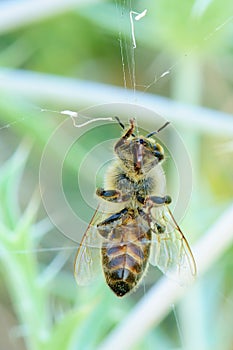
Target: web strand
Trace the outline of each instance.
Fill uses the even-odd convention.
[[[72,246],[50,247],[46,247],[36,248],[28,250],[10,250],[9,252],[12,254],[21,254],[42,253],[51,252],[68,251],[72,251],[77,250],[78,245],[77,243],[77,246]],[[0,249],[0,256],[1,254],[2,253]]]

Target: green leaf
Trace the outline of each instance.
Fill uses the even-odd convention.
[[[50,338],[48,342],[43,345],[43,350],[50,350],[54,349],[59,350],[75,350],[78,348],[76,343],[79,331],[79,329],[84,321],[87,317],[90,311],[90,307],[86,307],[79,310],[68,313],[66,315],[62,320],[55,325]],[[83,349],[81,346],[79,349]]]

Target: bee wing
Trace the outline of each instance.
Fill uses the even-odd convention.
[[[96,228],[95,224],[99,216],[98,209],[100,208],[97,208],[89,225],[83,237],[78,250],[76,256],[74,264],[74,274],[78,285],[86,285],[90,283],[99,274],[101,269],[100,258],[100,250],[102,243],[102,239],[98,232],[97,228]]]
[[[192,252],[186,239],[180,228],[176,222],[170,210],[166,205],[162,208],[158,209],[160,213],[155,220],[162,223],[166,228],[164,232],[160,233],[154,232],[152,240],[150,258],[150,263],[158,267],[163,273],[167,275],[173,279],[178,280],[181,284],[190,282],[195,277],[196,273],[196,264]]]

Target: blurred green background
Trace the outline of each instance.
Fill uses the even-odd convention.
[[[145,283],[134,293],[124,299],[117,299],[106,286],[102,278],[88,288],[77,287],[73,275],[73,264],[77,244],[63,235],[51,222],[41,202],[39,187],[39,168],[44,149],[57,127],[61,127],[61,136],[52,138],[51,162],[48,166],[48,184],[56,203],[56,194],[53,190],[53,164],[71,139],[70,132],[73,128],[71,117],[41,110],[46,109],[57,111],[68,110],[79,111],[99,103],[138,103],[150,108],[146,101],[159,108],[153,112],[163,113],[164,118],[169,119],[180,135],[190,156],[193,172],[193,189],[191,201],[181,225],[191,243],[197,242],[231,204],[233,193],[233,140],[233,96],[233,5],[231,0],[158,0],[141,2],[128,0],[102,1],[81,1],[52,0],[36,2],[20,0],[12,2],[4,1],[0,2],[0,165],[0,256],[1,260],[0,307],[0,349],[63,349],[96,349],[147,295],[147,291],[161,276],[155,268],[150,269]],[[202,276],[198,276],[194,288],[174,308],[170,304],[170,313],[157,325],[144,334],[133,349],[233,350],[232,322],[233,308],[232,247],[228,246]],[[62,185],[69,205],[87,221],[92,217],[92,211],[81,199],[76,177],[81,162],[93,146],[105,140],[119,138],[120,130],[116,123],[110,123],[87,133],[69,148],[62,172]],[[142,12],[146,8],[148,14],[134,24],[137,47],[133,50],[129,11]],[[90,172],[86,176],[87,189],[95,181],[101,185],[101,171],[95,180]],[[168,188],[174,187],[172,171],[167,160]],[[167,141],[170,149],[177,150],[173,134],[168,132]],[[126,337],[121,344],[112,344],[111,349],[128,349]],[[130,89],[135,88],[142,93],[128,94],[124,86]],[[120,117],[126,124],[129,117],[126,110]],[[224,232],[219,232],[219,241],[224,240]],[[107,112],[99,117],[115,116]],[[212,246],[205,255],[211,255]]]

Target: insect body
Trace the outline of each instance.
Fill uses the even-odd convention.
[[[164,157],[164,152],[162,146],[156,142],[152,136],[166,126],[168,122],[156,132],[140,137],[134,135],[135,119],[130,119],[130,126],[116,143],[114,149],[117,159],[108,170],[105,181],[105,188],[97,188],[96,193],[103,203],[98,207],[82,241],[75,260],[75,276],[78,284],[85,284],[90,281],[95,274],[96,265],[95,258],[100,260],[99,251],[101,251],[103,270],[107,284],[117,296],[121,297],[135,288],[144,276],[149,263],[158,267],[163,272],[167,274],[171,272],[180,276],[188,274],[195,275],[196,267],[193,256],[186,239],[176,222],[168,207],[171,201],[170,197],[165,194],[165,178],[160,164]],[[111,205],[111,213],[104,211],[104,203]],[[122,127],[125,126],[117,119]]]
[[[98,228],[100,233],[107,237],[108,243],[102,249],[102,261],[105,277],[108,285],[118,296],[122,296],[134,288],[138,283],[142,277],[147,266],[150,251],[151,231],[146,220],[142,219],[138,211],[127,208],[118,213],[120,217],[115,228],[107,222],[103,222]]]

